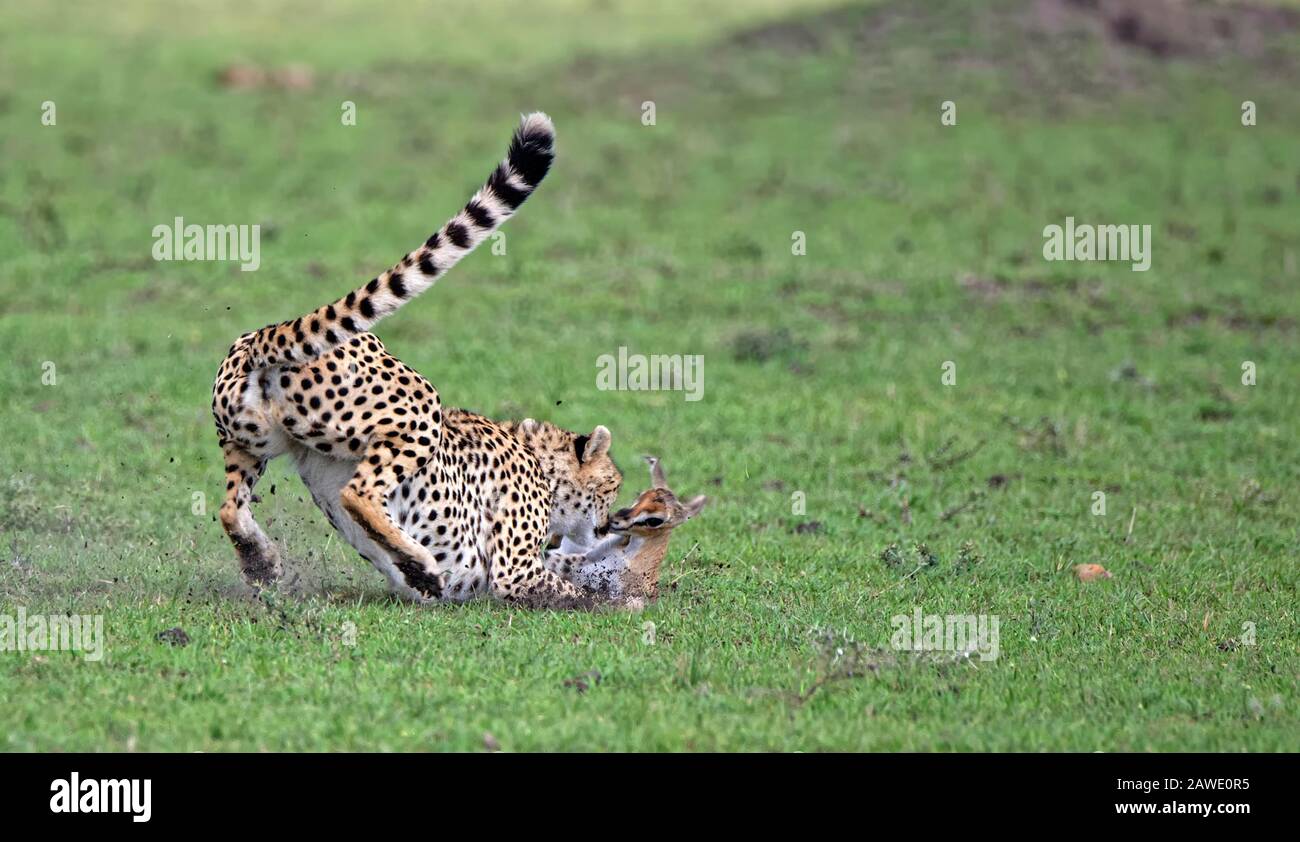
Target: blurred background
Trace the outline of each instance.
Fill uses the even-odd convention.
[[[506,231],[505,254],[481,250],[378,330],[391,351],[429,377],[446,402],[500,417],[538,416],[577,430],[609,425],[629,500],[644,484],[639,455],[662,455],[675,488],[715,498],[678,553],[696,543],[673,608],[709,644],[684,672],[674,654],[645,680],[676,688],[698,717],[627,720],[636,703],[608,700],[606,726],[561,714],[552,728],[496,722],[519,745],[546,746],[594,732],[596,744],[671,747],[1020,747],[1025,734],[1060,748],[1279,745],[1286,721],[1240,732],[1243,682],[1289,694],[1296,672],[1256,660],[1232,665],[1223,686],[1201,686],[1242,617],[1294,623],[1300,259],[1300,7],[1288,0],[1016,0],[662,2],[547,0],[526,3],[198,2],[8,3],[0,14],[0,527],[7,601],[54,606],[137,605],[118,638],[176,620],[217,624],[238,575],[214,514],[223,472],[207,405],[216,368],[237,335],[325,303],[392,264],[459,208],[500,157],[519,112],[547,110],[559,130],[556,169]],[[746,690],[817,672],[806,632],[832,626],[875,642],[884,618],[925,598],[928,606],[1001,611],[1006,635],[1061,640],[1056,650],[1018,655],[1037,694],[1056,695],[1060,720],[1039,721],[1028,690],[1002,672],[959,701],[885,700],[855,685],[827,712],[753,700]],[[307,594],[382,595],[382,581],[329,534],[286,463],[263,479],[262,521],[302,562]],[[261,225],[261,266],[153,260],[151,230],[180,216],[190,223]],[[1065,221],[1152,226],[1152,266],[1043,260],[1043,230]],[[704,355],[705,396],[596,389],[597,358],[619,351]],[[970,541],[985,567],[899,583],[885,550],[924,543],[950,560]],[[124,745],[134,726],[77,719],[61,735],[23,728],[22,710],[11,713],[11,745]],[[1069,676],[1079,641],[1116,624],[1132,633],[1123,647],[1090,649],[1115,686],[1084,704]],[[270,725],[219,737],[182,721],[159,746],[303,746]],[[1061,573],[1080,560],[1119,570],[1111,599],[1077,596]],[[13,668],[33,711],[81,679]],[[1154,664],[1205,617],[1209,643],[1157,676]],[[453,641],[462,616],[490,626],[495,615],[450,613],[419,620]],[[948,720],[1029,723],[1022,732],[952,732]],[[167,699],[123,677],[145,714],[163,716]],[[899,725],[868,734],[857,724],[868,705]],[[384,734],[350,733],[319,745],[383,746]],[[534,668],[524,656],[501,669],[526,679]],[[1125,714],[1143,704],[1159,712],[1155,724]],[[1090,511],[1102,491],[1109,514]]]

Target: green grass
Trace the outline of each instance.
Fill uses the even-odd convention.
[[[120,1],[109,16],[29,4],[0,15],[0,612],[103,614],[107,652],[99,663],[69,652],[0,652],[0,746],[13,750],[482,750],[488,732],[504,750],[1299,750],[1297,621],[1300,209],[1297,31],[1265,26],[1258,50],[1194,51],[1170,60],[1095,34],[1079,41],[1025,33],[1031,15],[1012,4],[914,3],[819,12],[820,3],[667,4],[551,0],[520,16],[493,2],[408,14],[395,3],[230,3],[220,12]],[[283,461],[260,484],[259,519],[292,557],[296,582],[261,600],[241,588],[232,550],[214,519],[223,477],[207,402],[217,365],[237,334],[321,304],[389,265],[461,204],[498,157],[518,111],[547,109],[559,127],[560,161],[546,185],[507,228],[508,254],[479,253],[378,330],[391,350],[433,380],[445,402],[503,417],[538,416],[575,429],[610,426],[628,500],[645,485],[639,454],[662,455],[675,488],[715,502],[675,536],[661,601],[641,614],[524,612],[490,602],[427,609],[389,601],[381,577],[333,535]],[[970,664],[888,651],[893,615],[923,611],[998,616],[1001,658]],[[1044,262],[1041,230],[1070,214],[1080,221],[1151,224],[1155,240],[1150,272],[1117,264]],[[150,260],[151,227],[180,215],[192,222],[263,224],[262,268]],[[596,390],[596,358],[618,350],[705,355],[705,396]],[[213,79],[230,62],[314,67],[310,91],[224,90]],[[1101,562],[1115,578],[1081,585],[1070,566]],[[915,543],[937,553],[940,564],[912,573]],[[179,625],[191,643],[173,648],[154,636]],[[958,126],[939,125],[941,101],[957,102]],[[1241,100],[1257,102],[1258,126],[1240,125]],[[357,102],[358,126],[340,126],[341,101]],[[42,101],[56,101],[58,125],[40,126]],[[657,126],[641,125],[642,101],[657,103]],[[1257,386],[1241,385],[1242,361],[1257,364]],[[807,233],[807,256],[791,255],[793,231]],[[957,363],[957,385],[941,385],[943,362]],[[1106,492],[1106,515],[1091,514],[1094,492]],[[870,668],[845,669],[859,647]],[[983,560],[957,562],[966,541]],[[897,542],[906,562],[881,560]]]

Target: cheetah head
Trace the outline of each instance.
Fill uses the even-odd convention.
[[[612,438],[609,429],[598,425],[591,434],[576,434],[543,422],[526,419],[518,425],[516,432],[537,456],[554,489],[549,530],[552,535],[566,538],[584,545],[590,545],[598,532],[604,530],[609,519],[609,511],[619,492],[623,477],[608,453]]]

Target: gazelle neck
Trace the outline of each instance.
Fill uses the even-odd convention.
[[[658,596],[658,584],[659,570],[667,551],[671,530],[664,530],[645,538],[628,561],[627,569],[624,574],[624,591],[627,596],[638,596],[652,599]]]

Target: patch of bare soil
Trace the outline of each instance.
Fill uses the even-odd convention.
[[[301,91],[310,90],[315,85],[316,79],[313,69],[307,65],[296,64],[278,68],[266,68],[248,64],[232,63],[222,68],[216,75],[216,82],[220,87],[233,90],[251,90],[263,88],[273,88],[288,91]]]
[[[891,50],[928,50],[952,70],[1002,68],[1011,70],[1032,87],[1078,84],[1089,90],[1095,84],[1136,83],[1134,63],[1176,59],[1205,62],[1233,59],[1261,64],[1273,72],[1295,73],[1295,59],[1277,48],[1281,36],[1300,29],[1300,11],[1248,2],[1215,2],[1211,0],[996,0],[974,3],[965,0],[937,0],[928,3],[899,0],[878,6],[840,8],[819,15],[770,23],[734,36],[731,43],[743,49],[817,53],[843,43],[878,67],[888,65]]]
[[[1039,26],[1048,33],[1063,25],[1066,29],[1084,27],[1113,44],[1142,51],[1157,57],[1207,57],[1225,54],[1258,57],[1277,33],[1300,27],[1300,15],[1292,10],[1248,3],[1224,3],[1189,0],[1033,0]]]
[[[737,34],[732,41],[742,47],[810,52],[823,50],[832,38],[847,34],[855,43],[865,46],[906,35],[917,25],[935,32],[950,28],[942,23],[968,13],[976,15],[975,34],[997,30],[1036,37],[1037,41],[1092,37],[1160,57],[1185,56],[1195,57],[1232,53],[1248,57],[1259,55],[1278,33],[1300,28],[1300,11],[1246,2],[1221,3],[1210,0],[1012,0],[974,4],[937,2],[925,3],[902,0],[868,8],[846,7],[798,20],[783,20]]]

